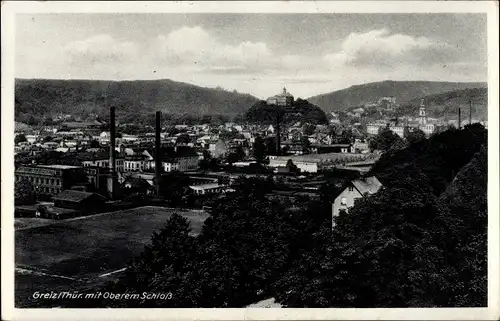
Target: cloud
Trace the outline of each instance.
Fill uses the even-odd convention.
[[[74,41],[66,45],[63,50],[71,60],[72,62],[81,63],[95,63],[99,64],[121,62],[135,58],[139,52],[139,48],[135,43],[127,41],[122,42],[109,35],[101,34],[89,38],[85,40]]]
[[[183,27],[173,31],[166,36],[162,35],[158,36],[153,46],[162,59],[174,64],[189,66],[207,71],[247,70],[267,66],[275,59],[265,43],[248,41],[235,45],[226,44],[211,35],[201,27],[198,26],[194,27]]]
[[[426,37],[414,37],[409,35],[399,34],[390,34],[389,30],[384,28],[379,30],[374,30],[364,33],[352,33],[344,39],[338,52],[325,55],[324,58],[331,66],[336,66],[343,65],[357,67],[394,67],[398,65],[413,64],[419,64],[430,65],[454,61],[457,57],[455,48],[452,47],[445,43],[432,40]]]

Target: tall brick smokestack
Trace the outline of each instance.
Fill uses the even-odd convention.
[[[461,129],[461,108],[458,108],[458,129]]]
[[[109,125],[110,136],[109,157],[109,163],[110,171],[107,178],[107,191],[110,199],[115,199],[117,196],[119,191],[118,190],[116,166],[116,156],[115,145],[116,137],[115,114],[115,108],[110,106],[110,118]]]
[[[162,171],[161,152],[161,112],[157,110],[156,114],[155,137],[155,176],[156,192],[157,196],[160,196],[160,180]]]
[[[469,125],[473,124],[472,123],[472,100],[469,100]]]
[[[276,129],[275,127],[276,135],[275,141],[276,145],[276,154],[279,156],[281,153],[281,145],[280,138],[281,140],[280,133],[280,128],[281,116],[279,110],[276,114]]]
[[[116,171],[116,153],[115,149],[116,141],[116,134],[115,113],[115,107],[110,107],[110,141],[109,160],[110,168],[113,173],[117,172]]]

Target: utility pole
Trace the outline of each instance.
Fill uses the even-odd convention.
[[[473,124],[472,123],[472,101],[470,98],[469,103],[469,125]]]
[[[458,108],[458,129],[461,129],[461,108]]]
[[[278,156],[281,154],[281,143],[280,138],[281,140],[280,133],[280,125],[281,119],[280,111],[276,111],[276,129],[275,127],[276,135],[276,152]]]

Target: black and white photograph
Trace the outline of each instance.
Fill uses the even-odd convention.
[[[291,2],[237,2],[232,10],[225,2],[156,3],[158,10],[133,2],[118,5],[86,1],[71,9],[68,3],[42,2],[17,7],[7,0],[10,26],[2,38],[2,97],[2,135],[2,240],[10,241],[12,258],[6,259],[2,248],[2,272],[12,264],[10,275],[12,311],[74,311],[74,317],[92,317],[89,309],[118,310],[126,317],[132,307],[140,317],[155,309],[205,308],[236,308],[247,316],[253,309],[261,319],[293,318],[288,310],[317,308],[339,312],[324,318],[340,318],[342,309],[475,308],[481,319],[498,319],[498,308],[498,174],[498,68],[498,31],[490,31],[498,20],[498,2],[471,3],[426,1],[430,10],[419,10],[419,1],[396,5],[398,12],[390,2],[341,3]],[[456,319],[474,316],[471,309],[457,315],[443,314]]]

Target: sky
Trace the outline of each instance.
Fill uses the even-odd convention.
[[[207,87],[220,87],[264,98],[280,92],[284,86],[295,96],[304,98],[345,88],[353,85],[386,80],[487,81],[487,63],[486,14],[480,14],[296,14],[99,14],[17,14],[16,19],[16,42],[15,73],[17,78],[132,80],[151,79],[170,79]]]

